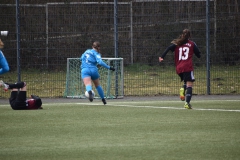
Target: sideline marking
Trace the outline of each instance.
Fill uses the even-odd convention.
[[[133,107],[140,108],[152,108],[167,109],[173,109],[180,110],[182,109],[187,110],[189,109],[174,107],[163,107],[149,106],[140,106],[126,105],[111,105],[114,106],[120,106],[127,107],[131,107],[135,108]],[[232,110],[218,109],[206,109],[196,108],[196,109],[194,108],[190,110],[194,110],[209,111],[218,111],[233,112],[240,112],[240,110]]]
[[[109,106],[121,107],[125,107],[140,108],[147,108],[162,109],[168,109],[183,110],[192,110],[207,111],[215,111],[230,112],[240,112],[240,110],[235,110],[219,109],[206,109],[200,108],[186,109],[182,107],[183,108],[175,107],[169,107],[171,106],[166,107],[150,106],[143,106],[127,105],[118,105],[110,103],[110,104],[108,103]],[[101,103],[93,103],[87,102],[89,103],[62,103],[59,105],[70,104],[77,104],[81,105],[96,106],[105,106]]]
[[[167,103],[171,102],[172,103],[177,103],[182,102],[184,101],[177,100],[171,101],[173,100],[166,100],[160,101],[158,100],[154,101],[156,100],[152,101],[148,102],[150,101],[125,101],[120,103],[138,103],[138,104],[141,103],[149,103],[147,104],[152,103],[160,102],[163,103]],[[232,102],[232,101],[236,102],[240,102],[240,100],[198,100],[194,100],[194,102],[205,102],[203,103],[207,102],[205,101],[210,102],[214,101],[212,102],[221,101],[227,101],[228,103],[228,101]],[[118,103],[120,102],[110,102],[113,103]]]

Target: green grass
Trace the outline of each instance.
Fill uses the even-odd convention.
[[[175,67],[171,66],[153,66],[151,67],[144,65],[137,64],[132,67],[125,67],[124,82],[124,87],[125,85],[124,92],[128,95],[133,95],[136,93],[140,94],[144,96],[161,95],[175,95],[179,94],[179,90],[183,83],[180,80],[179,76],[176,74]],[[239,66],[211,66],[210,79],[210,93],[215,95],[218,94],[240,94],[240,70]],[[207,71],[206,67],[195,67],[194,72],[194,76],[196,81],[194,83],[193,90],[194,94],[202,95],[207,94]]]
[[[91,160],[101,159],[118,160],[122,160],[127,159],[131,160],[176,159],[180,160],[193,159],[198,160],[207,159],[211,160],[240,159],[240,108],[238,100],[232,101],[221,100],[215,101],[211,100],[193,101],[194,110],[189,110],[183,109],[183,102],[175,101],[136,101],[112,100],[104,107],[98,99],[92,103],[85,101],[81,103],[60,103],[56,104],[50,103],[43,103],[44,110],[22,111],[14,111],[7,105],[0,105],[0,159],[9,160],[43,159],[60,160],[72,159]]]

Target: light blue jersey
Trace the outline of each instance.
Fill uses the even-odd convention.
[[[2,51],[0,49],[0,75],[5,73],[9,71],[9,66],[7,61]]]
[[[84,68],[97,68],[97,64],[98,64],[108,69],[110,69],[110,65],[109,67],[104,61],[103,63],[101,56],[98,52],[93,49],[89,49],[85,51],[82,55],[80,59],[82,63],[81,62],[81,66],[82,70]]]
[[[110,65],[109,67],[104,61],[103,63],[101,56],[98,52],[93,49],[87,49],[82,55],[80,59],[81,61],[81,77],[83,78],[87,77],[91,77],[92,80],[98,79],[100,76],[98,72],[98,70],[97,66],[98,64],[108,69],[110,69]]]

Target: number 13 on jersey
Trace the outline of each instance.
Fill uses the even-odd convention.
[[[187,60],[188,59],[189,51],[189,47],[180,47],[179,50],[179,60]]]

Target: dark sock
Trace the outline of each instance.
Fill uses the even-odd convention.
[[[186,83],[184,83],[182,87],[183,87],[185,92],[186,89]]]
[[[7,88],[11,89],[16,88],[23,88],[24,86],[24,82],[17,82],[19,83],[11,84],[7,84],[10,86]]]
[[[186,90],[186,102],[189,103],[190,103],[192,95],[192,87],[188,87]]]

